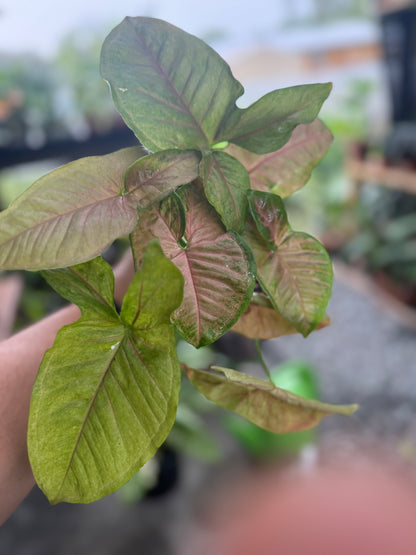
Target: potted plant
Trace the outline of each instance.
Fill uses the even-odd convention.
[[[163,21],[145,17],[127,18],[106,37],[101,54],[101,75],[108,81],[116,108],[139,139],[137,146],[106,155],[80,159],[46,174],[0,214],[0,268],[38,270],[58,293],[81,308],[82,318],[60,330],[53,346],[44,356],[32,394],[28,434],[28,451],[35,479],[51,502],[91,502],[119,488],[154,455],[174,424],[182,375],[175,347],[174,330],[196,348],[215,342],[238,322],[258,338],[294,333],[309,334],[323,323],[332,283],[332,266],[327,252],[314,237],[291,230],[282,200],[303,186],[332,139],[330,133],[316,117],[331,89],[330,83],[303,85],[270,92],[244,110],[235,105],[244,90],[222,58],[200,40]],[[310,428],[329,413],[351,414],[357,406],[332,406],[291,394],[270,382],[217,366],[207,372],[182,365],[187,378],[209,399],[276,433]],[[112,269],[99,255],[118,238],[128,235],[137,270],[118,313],[114,304]]]

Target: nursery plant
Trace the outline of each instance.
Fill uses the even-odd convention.
[[[35,479],[51,502],[91,502],[117,489],[154,455],[174,424],[182,373],[175,348],[175,331],[196,348],[212,343],[232,328],[259,340],[295,332],[306,336],[327,322],[325,314],[332,286],[332,266],[326,250],[313,236],[290,229],[283,199],[302,187],[331,142],[331,133],[316,117],[332,86],[328,83],[296,86],[270,92],[244,110],[235,103],[244,91],[224,60],[203,41],[163,21],[146,17],[127,18],[108,35],[101,50],[101,75],[109,84],[115,106],[138,139],[137,145],[107,155],[83,158],[44,175],[0,214],[0,269],[38,270],[59,294],[80,307],[81,319],[59,330],[53,347],[44,355],[32,393],[28,431],[28,451]],[[335,406],[299,397],[275,386],[267,375],[265,381],[225,367],[201,371],[183,365],[184,374],[208,399],[249,419],[265,429],[278,433],[310,428],[329,413],[351,414],[356,406]],[[112,269],[100,256],[115,240],[128,235],[137,271],[118,311],[114,303]]]

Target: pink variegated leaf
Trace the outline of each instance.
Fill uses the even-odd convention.
[[[332,135],[325,125],[318,119],[311,123],[299,125],[294,130],[288,142],[277,151],[266,154],[258,155],[235,145],[231,143],[227,148],[227,152],[239,160],[249,173],[251,189],[274,193],[284,198],[288,197],[303,187],[309,179],[312,171],[326,153],[332,141]]]
[[[179,269],[184,277],[184,296],[181,306],[172,314],[172,320],[179,331],[187,341],[197,347],[211,343],[224,334],[237,320],[249,303],[254,288],[255,278],[255,264],[250,251],[241,237],[232,232],[226,232],[217,214],[200,191],[194,186],[181,189],[178,194],[183,204],[186,221],[183,237],[179,237],[174,215],[175,205],[171,203],[170,210],[157,209],[140,212],[139,224],[132,235],[132,244],[136,259],[140,259],[144,238],[157,237],[165,254]],[[176,203],[177,219],[181,218],[180,210]]]

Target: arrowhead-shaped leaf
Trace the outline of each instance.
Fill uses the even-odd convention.
[[[232,75],[229,67],[219,55],[201,40],[163,21],[145,17],[127,18],[107,36],[102,49],[101,62],[101,75],[109,82],[115,104],[127,124],[146,147],[152,151],[174,148],[206,150],[213,142],[220,123],[234,107],[236,99],[244,92],[242,86]]]
[[[292,132],[297,125],[311,122],[316,118],[323,103],[331,91],[331,83],[320,84],[302,85],[272,91],[247,108],[234,111],[218,134],[217,140],[227,140],[245,149],[258,154],[266,154],[280,149],[289,139]]]
[[[146,208],[157,202],[159,202],[180,186],[189,183],[197,178],[200,155],[198,151],[181,151],[173,149],[153,154],[140,159],[129,168],[126,174],[125,181],[125,194],[129,194],[133,196],[135,202],[139,208]]]
[[[251,190],[249,194],[250,207],[255,223],[248,221],[244,236],[254,255],[257,266],[257,276],[262,288],[268,295],[275,309],[279,311],[283,317],[290,321],[299,332],[306,336],[323,320],[331,292],[333,272],[329,255],[319,241],[305,233],[292,231],[288,223],[282,200],[276,195]]]
[[[255,265],[250,251],[239,236],[231,232],[225,232],[218,216],[195,186],[183,188],[178,192],[184,207],[186,218],[186,225],[183,237],[178,237],[178,227],[171,222],[182,217],[178,208],[176,218],[171,214],[167,220],[166,215],[170,211],[143,211],[140,216],[138,225],[132,235],[132,241],[135,258],[139,260],[144,238],[148,240],[149,231],[158,238],[165,254],[180,269],[185,281],[183,303],[172,315],[172,320],[178,330],[188,342],[197,347],[210,344],[224,334],[235,322],[248,305],[254,288]]]
[[[165,439],[175,419],[180,383],[180,370],[176,355],[173,331],[169,323],[170,312],[181,303],[183,278],[173,264],[165,258],[157,244],[152,243],[145,254],[141,270],[130,285],[119,317],[114,310],[112,298],[113,279],[110,267],[99,258],[72,269],[46,272],[46,276],[62,295],[79,304],[83,315],[77,322],[61,329],[52,348],[44,356],[32,394],[28,433],[29,455],[35,478],[51,502],[91,502],[115,490],[125,482],[150,458]]]
[[[290,322],[274,309],[271,303],[262,295],[254,295],[253,298],[245,312],[241,315],[238,321],[233,326],[232,331],[239,333],[249,338],[256,339],[265,340],[278,337],[285,335],[298,333],[298,331]],[[327,316],[318,324],[317,329],[328,326],[330,321]]]
[[[201,176],[203,180],[205,194],[208,200],[220,215],[223,222],[227,230],[232,230],[238,232],[243,232],[247,209],[247,192],[250,188],[250,181],[246,170],[242,164],[233,157],[224,152],[214,151],[204,156],[201,165]]]
[[[295,395],[283,389],[276,387],[273,383],[255,378],[230,369],[214,367],[215,373],[201,370],[197,370],[185,367],[187,376],[196,388],[210,400],[220,406],[236,413],[262,428],[277,433],[288,433],[307,429],[316,426],[322,418],[330,414],[350,415],[357,409],[357,405],[342,406],[323,403]]]
[[[251,188],[255,190],[268,191],[285,198],[302,188],[308,181],[313,169],[323,157],[331,144],[332,136],[329,130],[320,120],[316,119],[313,123],[300,125],[295,128],[288,142],[279,150],[267,154],[259,155],[231,144],[227,148],[227,152],[239,160],[247,170],[250,178]]]
[[[6,210],[0,214],[0,269],[30,269],[34,270],[69,266],[88,260],[104,251],[115,239],[130,232],[137,222],[137,210],[132,198],[121,195],[124,184],[124,174],[128,167],[146,152],[139,148],[128,148],[108,155],[83,158],[53,171],[38,180]]]

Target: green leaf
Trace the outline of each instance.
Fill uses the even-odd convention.
[[[320,84],[302,85],[276,90],[267,94],[246,109],[236,109],[225,123],[224,127],[218,133],[217,140],[226,140],[257,154],[265,154],[280,149],[289,139],[292,132],[297,125],[312,122],[317,116],[324,101],[328,96],[332,87],[330,83]]]
[[[228,141],[221,141],[213,145],[212,146],[211,148],[213,149],[217,149],[221,150],[226,148],[228,145],[229,144]]]
[[[330,132],[320,120],[316,120],[309,124],[302,124],[295,128],[288,142],[277,151],[262,155],[258,155],[232,144],[228,145],[227,152],[239,160],[247,170],[249,175],[252,189],[271,192],[285,198],[291,195],[305,185],[309,179],[313,169],[323,157],[331,144],[332,136]]]
[[[171,314],[179,305],[182,300],[183,278],[173,263],[165,257],[157,241],[152,241],[146,249],[140,271],[136,275],[124,298],[120,316],[123,322],[138,330],[150,330],[169,322]]]
[[[206,150],[214,141],[220,123],[233,108],[236,100],[243,92],[242,86],[232,75],[229,67],[219,55],[201,40],[161,20],[143,17],[128,17],[109,34],[103,45],[101,57],[101,75],[109,82],[115,105],[128,125],[144,145],[153,152],[173,148]]]
[[[322,418],[330,414],[350,415],[357,410],[358,405],[334,405],[304,398],[277,387],[271,382],[258,379],[230,369],[213,367],[214,372],[185,368],[187,376],[196,388],[211,401],[224,408],[231,410],[262,428],[277,433],[288,433],[308,429],[317,425]]]
[[[282,200],[276,195],[251,190],[249,194],[250,207],[255,223],[248,221],[244,237],[253,252],[257,266],[257,276],[262,288],[268,295],[274,307],[285,318],[290,321],[299,332],[306,336],[323,320],[331,292],[333,274],[331,262],[328,254],[322,245],[316,239],[305,233],[292,231],[288,223]]]
[[[65,279],[62,271],[47,272],[47,276],[61,294],[79,303],[83,315],[78,321],[60,330],[53,346],[44,356],[32,394],[28,431],[28,451],[35,479],[52,503],[62,501],[82,503],[96,500],[120,487],[150,458],[165,439],[174,422],[180,385],[180,370],[176,355],[173,331],[169,323],[169,310],[177,308],[182,298],[183,278],[173,264],[164,257],[159,246],[153,242],[145,253],[142,268],[130,285],[122,310],[121,318],[112,310],[112,276],[111,268],[99,260],[92,260],[82,268],[78,267]],[[97,283],[102,283],[102,289],[96,290]]]
[[[201,165],[201,176],[203,180],[205,194],[208,200],[220,215],[223,222],[227,230],[232,230],[238,232],[243,232],[247,209],[247,192],[250,188],[250,181],[247,172],[242,164],[238,160],[223,152],[215,151],[208,154],[204,155]]]
[[[160,202],[163,198],[167,196],[180,186],[189,183],[198,177],[198,167],[200,159],[200,154],[196,151],[181,151],[173,149],[172,150],[162,151],[145,157],[140,159],[130,167],[126,173],[125,182],[125,194],[133,197],[135,202],[139,208],[147,208],[156,202]]]
[[[75,304],[80,308],[83,314],[90,317],[105,318],[118,318],[114,305],[114,277],[108,265],[102,258],[98,257],[88,262],[70,267],[59,269],[42,271],[41,274],[48,282],[62,297]]]
[[[135,227],[137,220],[137,210],[132,198],[121,195],[124,182],[124,174],[128,167],[145,153],[142,149],[134,147],[118,151],[109,155],[84,158],[61,167],[40,178],[6,210],[0,214],[0,269],[28,269],[35,270],[70,266],[90,259],[101,253],[117,238],[128,233]]]
[[[239,236],[231,232],[225,232],[217,214],[196,187],[183,187],[178,194],[183,202],[186,218],[186,225],[183,238],[178,237],[176,228],[171,222],[181,217],[180,210],[166,218],[167,211],[163,210],[146,211],[142,213],[137,227],[132,235],[132,243],[136,258],[140,258],[144,241],[148,240],[150,234],[158,238],[164,253],[180,269],[185,281],[183,303],[172,315],[172,320],[179,332],[188,342],[197,347],[210,344],[224,334],[235,322],[248,305],[254,288],[255,265],[250,251]]]

